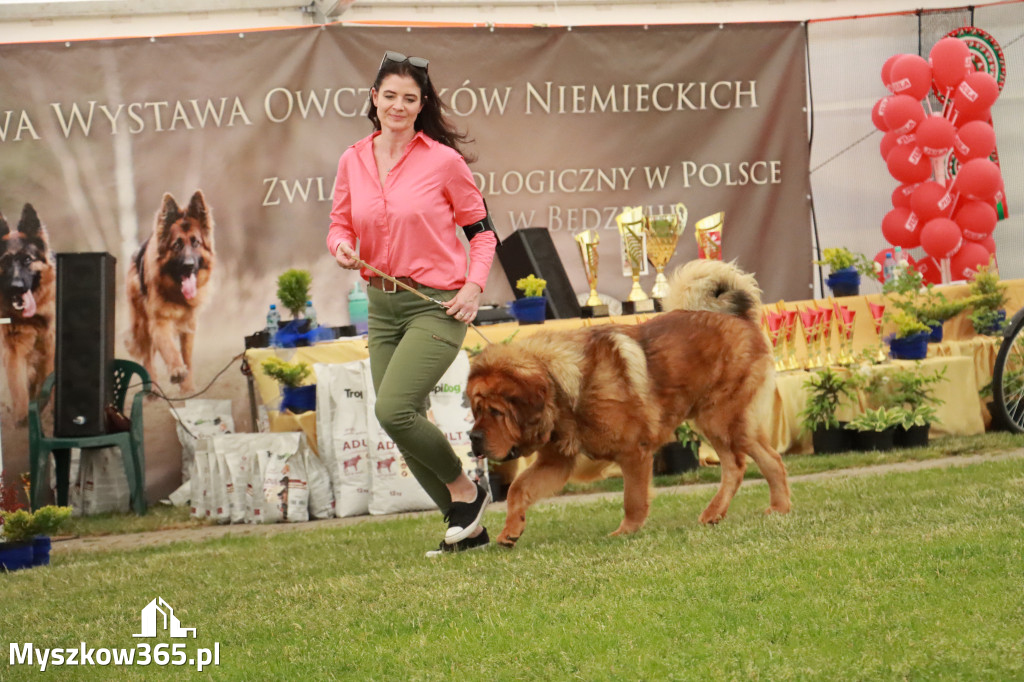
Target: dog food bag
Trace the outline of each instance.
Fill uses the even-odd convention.
[[[367,446],[367,412],[364,387],[370,380],[369,359],[324,366],[324,379],[318,374],[318,389],[324,382],[330,397],[331,413],[329,431],[325,430],[320,440],[320,450],[321,458],[328,470],[333,485],[336,516],[344,517],[368,514],[371,495],[371,480]],[[321,415],[318,408],[318,422]]]
[[[370,515],[377,515],[429,509],[435,509],[436,505],[419,484],[412,474],[399,450],[377,421],[374,410],[375,396],[369,369],[365,372],[366,418],[368,431],[367,436],[368,459],[371,477],[369,511]]]
[[[191,468],[191,478],[188,483],[191,487],[190,496],[190,516],[194,518],[206,519],[208,507],[209,466],[208,462],[209,454],[209,438],[199,438],[193,444],[193,460]]]
[[[313,519],[322,519],[331,518],[336,515],[334,494],[330,477],[327,467],[321,458],[309,445],[304,436],[302,449],[308,482],[309,500],[309,517]]]
[[[130,510],[130,493],[122,456],[119,447],[82,448],[80,469],[82,497],[82,514],[87,516],[111,512],[126,512]]]
[[[204,436],[209,437],[234,432],[234,427],[230,400],[189,399],[185,401],[185,406],[173,409],[171,413],[175,417],[178,436],[182,447],[182,481],[187,482],[192,471],[191,464],[194,458],[196,438]]]
[[[262,491],[267,517],[263,521],[303,522],[309,520],[309,494],[301,432],[268,434],[274,439],[267,449],[269,456],[263,475]]]
[[[446,435],[453,449],[462,462],[464,471],[474,482],[486,478],[482,475],[485,469],[473,455],[469,435],[474,421],[466,392],[470,363],[467,353],[461,351],[435,387],[430,397],[430,409],[428,416]],[[481,484],[487,486],[486,479]]]
[[[242,523],[246,521],[249,505],[247,497],[247,490],[252,478],[256,459],[252,436],[259,436],[263,434],[224,434],[210,439],[213,452],[221,470],[227,501],[229,523]]]

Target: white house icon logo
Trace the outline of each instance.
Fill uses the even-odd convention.
[[[162,615],[163,630],[168,631],[171,638],[187,638],[191,632],[192,639],[196,637],[196,628],[182,628],[178,618],[174,616],[172,607],[161,597],[157,597],[141,610],[141,633],[132,635],[135,637],[156,637],[158,626],[158,614]]]

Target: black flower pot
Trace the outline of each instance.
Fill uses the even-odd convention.
[[[654,459],[654,473],[660,475],[678,475],[698,468],[699,464],[698,453],[700,443],[695,441],[685,444],[678,442],[671,442],[666,444],[656,452]]]
[[[930,428],[930,424],[916,425],[906,428],[901,425],[896,427],[893,437],[894,446],[899,447],[922,447],[928,444]]]
[[[827,428],[819,426],[812,433],[812,439],[813,449],[815,454],[829,454],[849,451],[853,449],[851,436],[851,432],[845,429],[845,423],[841,422],[838,427]]]
[[[885,451],[893,449],[894,445],[894,436],[896,427],[890,427],[881,431],[855,431],[855,441],[859,450],[864,451]]]

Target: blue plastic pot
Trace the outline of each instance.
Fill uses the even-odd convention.
[[[316,384],[296,387],[282,387],[283,398],[280,407],[280,411],[283,412],[287,409],[296,414],[312,411],[316,410]]]
[[[929,337],[929,341],[934,343],[938,343],[942,341],[943,337],[943,323],[936,324],[938,325],[931,326],[931,331]]]
[[[31,567],[33,563],[34,552],[32,543],[27,542],[25,543],[0,543],[0,569],[8,571],[13,571]]]
[[[49,536],[41,535],[35,537],[32,544],[33,550],[33,555],[32,566],[39,566],[50,565],[51,538]]]
[[[859,274],[854,267],[848,267],[832,272],[826,280],[826,283],[832,291],[834,295],[838,297],[855,295],[859,295],[859,287],[861,279]]]
[[[546,314],[546,297],[542,296],[535,297],[524,297],[511,302],[510,309],[512,314],[520,324],[535,324],[544,322]]]
[[[893,359],[900,359],[913,360],[924,359],[927,355],[927,350],[930,332],[926,331],[902,338],[892,337],[889,342],[890,344],[890,354]]]

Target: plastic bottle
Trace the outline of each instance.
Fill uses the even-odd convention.
[[[906,254],[902,251],[902,247],[898,246],[894,246],[894,259],[896,268],[904,269],[907,264]]]
[[[350,322],[355,328],[356,334],[360,335],[368,332],[368,306],[367,297],[358,281],[357,280],[348,296],[348,301]]]
[[[280,314],[276,307],[276,304],[270,304],[266,320],[267,321],[266,330],[268,334],[268,344],[273,347],[275,338],[279,330],[280,324]]]
[[[304,317],[308,322],[307,331],[311,331],[318,327],[318,320],[316,311],[311,301],[307,301],[305,305]]]
[[[890,281],[893,277],[895,273],[895,261],[891,252],[886,254],[886,255],[883,267],[883,281],[886,282]]]

